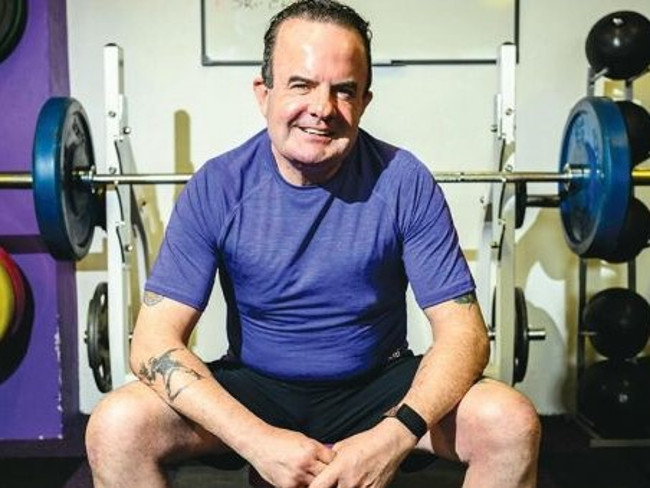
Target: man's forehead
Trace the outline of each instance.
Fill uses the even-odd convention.
[[[319,20],[300,17],[293,17],[283,21],[278,28],[276,43],[283,38],[291,37],[293,35],[312,32],[315,27],[323,27],[341,31],[341,34],[345,33],[357,38],[361,45],[363,44],[361,36],[356,30],[351,27],[328,20]]]
[[[329,59],[345,60],[342,64],[329,65],[353,70],[337,77],[337,82],[346,83],[353,81],[360,83],[366,83],[366,65],[365,46],[361,35],[354,28],[334,22],[325,20],[318,20],[299,17],[288,19],[282,22],[278,28],[272,59],[274,75],[282,78],[286,82],[291,75],[301,76],[307,79],[312,79],[315,72],[312,70],[323,56]],[[321,70],[322,65],[316,71]]]

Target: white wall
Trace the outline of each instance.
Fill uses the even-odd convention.
[[[203,67],[200,63],[200,2],[170,0],[165,2],[116,0],[68,0],[68,22],[72,94],[82,102],[91,119],[99,161],[104,158],[102,46],[109,41],[125,48],[126,82],[134,151],[139,172],[195,171],[206,159],[239,143],[263,126],[250,86],[258,67]],[[383,67],[375,68],[374,99],[361,124],[375,135],[411,149],[436,170],[489,169],[492,156],[492,100],[498,76],[494,65],[439,65],[435,66]],[[650,2],[602,0],[548,1],[521,0],[520,62],[517,68],[517,169],[555,171],[564,122],[572,105],[586,92],[586,62],[583,43],[589,29],[597,19],[614,10],[631,9],[650,17]],[[566,412],[572,404],[571,366],[575,348],[575,301],[577,290],[577,260],[565,247],[557,211],[528,212],[527,225],[519,234],[517,282],[526,289],[532,323],[548,328],[548,341],[532,345],[529,373],[521,388],[532,397],[541,413]],[[481,185],[449,185],[445,187],[464,249],[473,257],[479,242]],[[223,350],[224,339],[213,332],[224,324],[223,303],[216,297],[202,320],[196,348],[207,359],[217,357]],[[590,275],[594,288],[626,279],[622,268],[607,266],[603,272],[595,266]],[[164,225],[170,214],[175,188],[157,187],[155,206]],[[430,338],[416,310],[413,319],[417,324],[410,336],[418,351],[426,347]],[[93,287],[80,285],[80,317],[85,317],[85,310]],[[422,0],[423,15],[435,16],[435,2]],[[97,279],[97,273],[79,273],[81,284]],[[532,185],[529,192],[554,192],[555,188]],[[642,274],[641,292],[648,296],[648,284]],[[81,387],[92,398],[92,387]],[[454,36],[454,25],[449,25],[449,35]]]

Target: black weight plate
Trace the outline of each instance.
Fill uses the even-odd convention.
[[[523,289],[515,286],[515,337],[514,358],[513,383],[518,383],[524,380],[526,374],[529,356],[529,337],[528,333],[529,329],[527,309],[525,295]]]
[[[527,206],[527,183],[522,181],[515,183],[515,228],[520,229],[523,225],[525,221],[525,217]]]
[[[76,171],[89,170],[94,166],[94,156],[89,123],[83,107],[74,98],[56,97],[48,100],[42,108],[37,121],[33,150],[33,190],[36,213],[41,235],[50,252],[56,259],[71,260],[79,260],[86,255],[91,244],[100,208],[100,202],[91,185],[74,176]]]
[[[600,257],[613,251],[621,232],[631,194],[631,157],[624,118],[615,102],[605,97],[585,97],[576,104],[571,112],[564,130],[559,167],[561,173],[568,168],[576,170],[581,169],[586,171],[585,175],[559,184],[560,208],[565,238],[572,251],[582,257]]]
[[[19,42],[24,32],[27,18],[27,0],[0,0],[0,62],[4,61],[12,53]]]
[[[606,68],[606,77],[619,80],[628,79],[638,76],[650,65],[650,20],[639,13],[632,11],[617,11],[607,15],[594,24],[588,34],[585,45],[585,51],[588,61],[596,73]]]
[[[86,340],[88,359],[97,387],[102,393],[106,393],[112,389],[112,383],[109,348],[108,323],[108,287],[106,282],[101,282],[97,286],[89,305],[87,319]]]

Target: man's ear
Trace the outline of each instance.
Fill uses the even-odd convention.
[[[253,82],[253,87],[256,98],[262,115],[266,117],[267,111],[267,105],[269,90],[261,76],[256,76]]]
[[[368,105],[369,105],[373,98],[373,92],[372,92],[368,90],[363,96],[363,105],[362,114],[364,113]]]

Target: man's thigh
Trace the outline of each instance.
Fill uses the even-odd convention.
[[[106,395],[94,410],[89,423],[89,428],[100,429],[100,433],[110,430],[113,437],[117,436],[129,444],[137,444],[143,449],[150,449],[153,455],[161,460],[173,462],[211,452],[225,452],[229,450],[219,439],[174,410],[149,387],[140,381],[135,381],[119,388]]]

